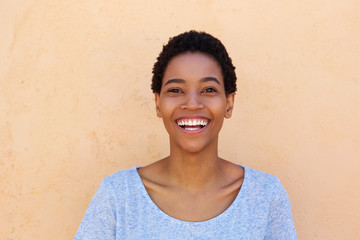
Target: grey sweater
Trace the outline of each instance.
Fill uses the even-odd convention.
[[[187,239],[206,240],[212,239],[221,240],[243,239],[254,240],[261,239],[284,240],[295,240],[297,237],[293,222],[290,202],[287,194],[279,180],[275,176],[256,170],[244,167],[245,171],[244,181],[236,198],[229,208],[219,215],[209,220],[201,222],[187,222],[176,219],[161,211],[150,198],[135,167],[120,171],[104,179],[92,200],[74,239],[79,240],[87,239],[91,240],[102,239],[110,240],[129,239],[183,240]]]

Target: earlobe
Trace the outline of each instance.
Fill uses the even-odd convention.
[[[234,99],[235,93],[231,93],[226,96],[227,105],[226,103],[226,109],[225,118],[230,118],[232,116],[232,112],[234,105]]]
[[[158,93],[155,93],[155,101],[156,111],[157,117],[162,118],[162,117],[159,105],[159,99],[160,97]]]

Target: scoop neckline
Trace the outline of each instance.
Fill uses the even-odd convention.
[[[243,182],[237,195],[234,200],[229,207],[222,212],[218,215],[212,218],[202,221],[187,221],[179,219],[176,218],[169,215],[159,208],[151,198],[148,193],[142,180],[137,170],[137,169],[142,168],[142,166],[138,167],[133,167],[134,174],[135,174],[138,182],[141,189],[141,193],[149,203],[151,206],[151,208],[155,210],[159,216],[165,219],[183,224],[199,225],[206,224],[213,222],[222,221],[220,220],[228,215],[231,215],[231,213],[235,207],[239,204],[241,198],[242,200],[243,196],[243,193],[246,189],[249,170],[247,167],[240,165],[244,170],[244,177]]]

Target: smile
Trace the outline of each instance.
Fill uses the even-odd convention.
[[[199,130],[206,126],[208,124],[209,120],[205,118],[193,118],[195,119],[181,118],[183,119],[179,119],[176,121],[178,125],[179,126],[184,129],[188,131],[194,131]]]

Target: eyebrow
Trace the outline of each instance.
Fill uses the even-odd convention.
[[[175,79],[177,78],[173,79],[169,79],[164,85],[165,86],[172,83],[185,83],[185,80],[181,79]]]
[[[221,85],[219,81],[217,81],[219,80],[214,77],[206,77],[204,78],[203,78],[199,81],[204,82],[213,81],[220,85]]]
[[[186,80],[181,79],[173,78],[175,79],[170,79],[163,85],[165,86],[172,83],[183,83],[184,85],[185,81]],[[213,81],[220,85],[221,85],[219,81],[214,77],[205,77],[200,79],[200,82],[206,82]]]

